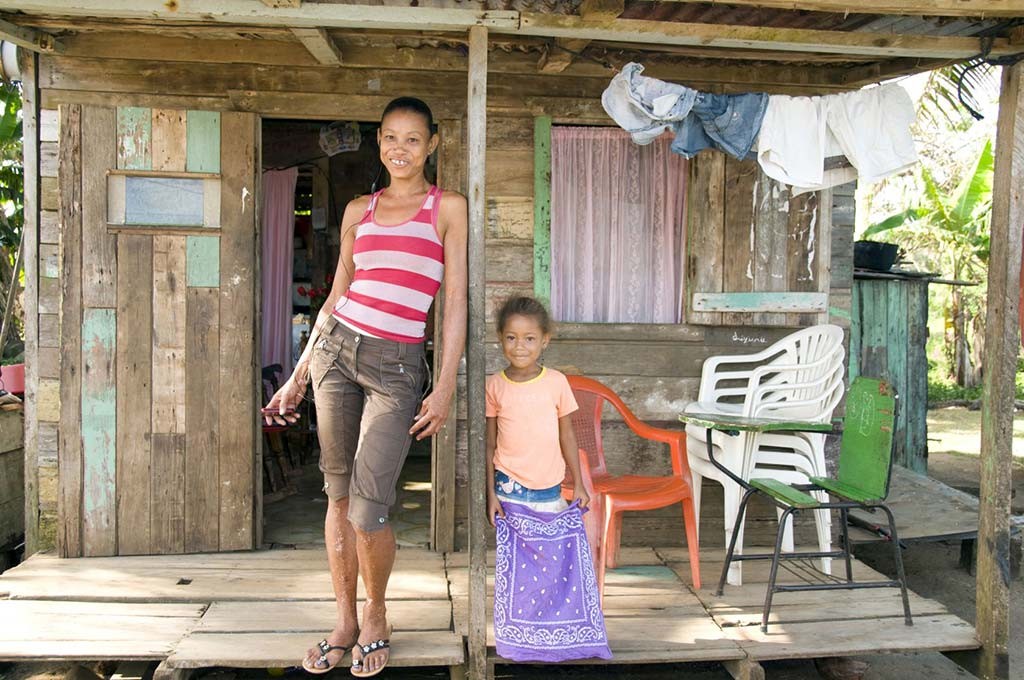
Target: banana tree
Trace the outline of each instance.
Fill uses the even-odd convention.
[[[12,83],[0,84],[0,289],[4,294],[0,299],[3,306],[4,329],[10,328],[12,322],[15,329],[6,345],[0,340],[4,358],[14,359],[24,346],[20,339],[23,320],[20,299],[15,297],[10,305],[6,304],[9,298],[6,293],[14,287],[20,288],[20,274],[16,265],[16,256],[20,244],[24,215],[23,207],[24,179],[22,157],[22,101],[20,85]]]
[[[956,280],[984,281],[986,272],[990,245],[989,229],[994,161],[992,143],[988,140],[972,169],[952,190],[945,190],[926,167],[921,167],[922,193],[917,205],[871,226],[863,233],[863,238],[870,238],[898,228],[900,241],[935,253],[941,271],[950,273]],[[952,320],[953,338],[947,339],[946,348],[952,375],[960,386],[974,386],[980,378],[981,334],[976,333],[973,361],[967,327],[979,328],[983,321],[983,296],[955,285],[947,318]]]

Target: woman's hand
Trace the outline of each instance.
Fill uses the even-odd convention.
[[[503,509],[495,494],[489,492],[487,500],[487,509],[488,519],[492,527],[496,527],[496,522],[495,517],[498,516],[504,518],[505,516]]]
[[[300,386],[293,375],[285,383],[273,396],[266,406],[263,414],[266,424],[288,425],[296,422],[300,417],[297,411],[305,391],[305,386]],[[274,409],[277,413],[265,413],[269,409]]]
[[[432,436],[438,432],[447,420],[451,405],[452,397],[452,391],[438,388],[431,392],[423,401],[409,433],[419,440]]]
[[[578,501],[579,507],[582,508],[586,508],[590,501],[590,496],[581,483],[574,485],[573,495],[574,501]]]

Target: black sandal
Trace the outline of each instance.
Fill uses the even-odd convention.
[[[357,659],[353,656],[350,672],[353,676],[362,678],[375,676],[384,670],[387,666],[390,659],[390,651],[383,665],[371,672],[366,673],[362,672],[363,661],[362,658],[369,654],[390,648],[390,636],[393,631],[393,627],[389,625],[388,638],[383,638],[365,645],[361,645],[357,644],[361,653],[361,657]]]
[[[312,674],[324,674],[329,672],[339,665],[343,661],[345,656],[352,648],[339,645],[330,645],[325,638],[316,644],[321,652],[321,656],[315,660],[311,666],[306,664],[306,659],[303,660],[303,669]],[[335,664],[329,664],[328,659],[328,654],[337,650],[341,650],[341,655]],[[324,663],[323,667],[319,666]]]

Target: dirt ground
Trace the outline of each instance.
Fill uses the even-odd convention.
[[[955,614],[973,623],[975,616],[975,577],[959,567],[960,546],[958,542],[913,543],[904,551],[903,558],[910,587],[920,595],[942,602]],[[929,474],[947,484],[976,495],[979,484],[978,436],[981,413],[964,409],[944,409],[929,412]],[[718,664],[679,664],[675,665],[593,666],[498,666],[497,677],[503,680],[574,680],[588,678],[607,680],[729,680],[730,675]],[[860,657],[870,664],[863,680],[969,680],[974,677],[939,653],[893,654]],[[1024,678],[1024,582],[1018,574],[1011,584],[1011,635],[1010,646],[1011,678]],[[98,680],[99,676],[80,672],[67,676],[70,666],[47,664],[22,665],[0,664],[0,680]],[[817,680],[821,677],[812,661],[764,663],[768,680]],[[1015,419],[1014,455],[1021,457],[1015,466],[1013,480],[1015,514],[1024,514],[1024,414]],[[887,545],[860,547],[856,556],[886,574],[894,574],[891,554]],[[380,677],[392,680],[441,680],[449,677],[445,669],[390,669]],[[281,670],[272,675],[265,671],[228,671],[213,669],[195,677],[211,680],[254,680],[282,676]],[[283,673],[288,678],[308,677],[300,671]],[[338,678],[350,676],[342,670],[331,675]]]

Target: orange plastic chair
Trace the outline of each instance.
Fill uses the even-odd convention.
[[[699,551],[690,472],[686,454],[685,432],[657,428],[640,421],[611,389],[597,381],[586,377],[569,375],[568,380],[580,409],[572,415],[577,441],[581,451],[581,464],[585,487],[591,495],[588,535],[597,551],[596,564],[600,592],[603,599],[606,567],[614,568],[618,563],[622,512],[651,510],[681,503],[694,588],[700,589]],[[669,445],[673,474],[666,477],[629,475],[613,476],[607,471],[602,439],[601,422],[603,402],[611,404],[634,433],[643,438]],[[567,479],[563,486],[564,495],[571,495],[572,479]]]

